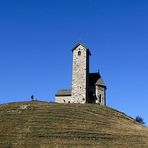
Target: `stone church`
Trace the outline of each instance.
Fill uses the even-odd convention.
[[[83,103],[81,104],[88,103],[97,103],[101,105],[106,105],[106,86],[103,81],[100,74],[98,73],[89,73],[89,56],[91,55],[90,50],[83,45],[82,44],[78,44],[72,49],[73,57],[73,62],[72,81],[72,89],[62,89],[58,91],[55,95],[55,102],[60,103]]]

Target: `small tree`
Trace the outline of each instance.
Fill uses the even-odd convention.
[[[134,119],[141,124],[145,124],[144,119],[142,117],[138,116]]]

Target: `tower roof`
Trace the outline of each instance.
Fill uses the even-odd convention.
[[[89,48],[87,48],[84,44],[80,43],[77,44],[77,45],[72,48],[72,53],[78,46],[82,46],[83,47],[88,51],[89,55],[91,55]]]

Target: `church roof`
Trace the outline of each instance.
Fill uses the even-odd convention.
[[[106,87],[105,83],[103,82],[102,78],[99,78],[96,83],[96,85],[98,85]]]
[[[97,85],[102,86],[106,88],[106,86],[102,79],[100,74],[98,73],[89,73],[89,85]]]
[[[99,73],[89,73],[89,85],[94,85],[100,77]]]
[[[58,91],[55,95],[56,96],[71,96],[71,89],[62,89]]]
[[[88,48],[83,44],[82,43],[78,43],[77,45],[72,48],[72,52],[79,46],[81,45],[82,46],[88,51],[89,55],[91,55],[89,48]]]

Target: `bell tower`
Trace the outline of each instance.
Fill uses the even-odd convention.
[[[89,72],[89,56],[91,55],[89,49],[84,46],[85,45],[79,44],[78,45],[74,47],[72,51],[73,53],[73,62],[72,79],[72,95],[71,102],[74,103],[86,103],[88,98],[88,94]]]

